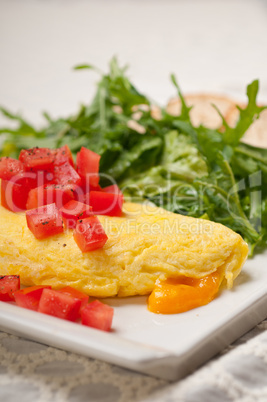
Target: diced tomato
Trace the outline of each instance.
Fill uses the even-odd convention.
[[[38,311],[52,316],[64,319],[71,321],[76,321],[79,317],[79,313],[81,305],[81,300],[71,296],[55,290],[48,289],[44,289],[39,303]]]
[[[91,185],[89,189],[88,188],[88,192],[93,191],[103,191],[103,190],[100,185],[94,186]]]
[[[74,163],[72,154],[68,146],[69,145],[64,145],[56,150],[55,165],[61,165],[67,163],[74,167]]]
[[[22,185],[25,189],[25,191],[29,192],[30,190],[31,189],[37,187],[38,183],[43,184],[46,180],[46,179],[43,174],[43,173],[40,172],[40,174],[35,172],[24,172],[12,178],[11,181],[17,184]]]
[[[84,307],[81,311],[81,320],[82,324],[91,327],[105,331],[110,331],[112,323],[114,313],[114,309],[109,306],[104,304],[97,300],[95,300],[89,304]]]
[[[14,297],[16,302],[18,306],[32,310],[37,311],[38,309],[40,299],[44,289],[51,289],[51,286],[31,286],[33,287],[28,287],[17,291],[14,293]]]
[[[1,204],[6,208],[14,212],[21,212],[27,209],[26,205],[27,203],[28,195],[31,190],[37,187],[38,183],[40,184],[44,184],[45,179],[42,172],[23,172],[13,177],[8,181],[2,179],[1,184]]]
[[[16,183],[20,184],[27,187],[29,190],[38,187],[51,183],[53,176],[52,172],[40,171],[36,171],[38,172],[25,172],[17,176],[16,177]]]
[[[103,188],[102,191],[103,191],[107,193],[118,194],[122,194],[122,191],[120,189],[117,184],[114,184]]]
[[[28,227],[37,239],[43,239],[63,232],[63,224],[58,210],[55,204],[49,204],[51,205],[46,205],[38,208],[26,211],[26,218]]]
[[[65,287],[60,289],[59,288],[58,292],[61,292],[77,299],[81,300],[81,308],[82,308],[87,304],[89,300],[89,296],[85,294],[84,293],[77,290],[72,287],[68,286]]]
[[[78,220],[76,227],[73,234],[76,242],[82,252],[87,252],[102,248],[108,239],[103,227],[97,217],[93,216],[82,220]]]
[[[78,199],[80,202],[89,206],[90,204],[90,194],[89,192],[87,193],[80,193],[82,194],[78,196]]]
[[[65,185],[66,184],[77,184],[77,185],[81,183],[81,178],[74,168],[73,167],[69,162],[65,162],[65,163],[58,166],[54,165],[53,179],[53,183]]]
[[[15,292],[20,289],[20,277],[17,275],[9,275],[7,276],[0,276],[0,300],[3,301],[13,301],[14,299],[14,292]]]
[[[93,191],[101,192],[103,191],[101,187],[99,185],[95,187],[96,186],[92,186],[87,183],[81,183],[76,190],[76,200],[77,200],[82,203],[90,205],[90,201],[89,203],[90,197],[90,192]]]
[[[38,207],[39,206],[45,205],[46,201],[45,199],[44,201],[44,193],[43,186],[40,186],[29,191],[28,196],[26,202],[26,209],[30,210]]]
[[[81,177],[83,181],[89,183],[90,186],[94,186],[97,187],[99,182],[99,169],[100,155],[99,155],[92,151],[82,146],[81,151],[77,153],[77,171],[78,173]]]
[[[60,185],[62,184],[49,184],[32,189],[29,193],[26,205],[27,209],[32,209],[37,207],[54,203],[56,204],[57,208],[62,208],[62,206],[75,197],[75,190],[76,186],[72,184]]]
[[[39,170],[46,171],[52,171],[53,169],[54,164],[56,156],[56,150],[51,149],[47,148],[40,148],[36,147],[31,149],[25,150],[21,150],[19,157],[19,160],[24,164],[27,171],[35,171]]]
[[[75,200],[71,200],[60,209],[60,212],[62,216],[64,224],[70,229],[74,229],[76,226],[77,220],[86,218],[92,215],[92,209],[89,205],[81,203]]]
[[[24,172],[25,169],[23,164],[21,161],[7,157],[3,157],[1,158],[0,159],[0,178],[5,180],[9,180],[13,177]]]
[[[97,215],[120,216],[121,216],[122,212],[123,198],[122,192],[121,194],[108,193],[104,192],[99,192],[91,191],[89,195],[89,203],[93,210],[93,213]]]
[[[28,190],[25,186],[18,184],[14,183],[13,181],[1,180],[1,205],[10,210],[14,212],[21,212],[26,210],[26,204],[28,196]]]
[[[84,194],[89,193],[91,191],[102,191],[102,189],[100,185],[94,186],[88,182],[81,181],[83,182],[80,185],[81,189],[82,189]]]

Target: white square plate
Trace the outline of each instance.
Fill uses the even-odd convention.
[[[178,315],[159,315],[151,313],[147,310],[145,297],[135,297],[124,299],[106,299],[105,302],[115,308],[113,332],[107,333],[18,307],[10,303],[0,302],[0,328],[5,331],[24,336],[43,343],[91,357],[96,358],[131,369],[166,379],[172,380],[179,379],[195,369],[258,323],[267,316],[267,252],[247,261],[232,290],[223,290],[219,296],[208,305]]]

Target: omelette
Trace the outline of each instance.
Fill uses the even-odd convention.
[[[76,244],[71,231],[42,240],[37,240],[28,228],[24,213],[14,213],[0,206],[0,269],[1,275],[20,275],[21,283],[26,286],[39,285],[50,285],[55,289],[71,286],[91,296],[102,297],[143,295],[150,294],[153,290],[157,281],[172,278],[186,277],[198,279],[219,271],[228,288],[232,287],[234,280],[240,272],[248,253],[248,247],[240,235],[220,224],[205,220],[178,215],[148,204],[124,203],[123,217],[98,216],[108,236],[108,240],[103,248],[83,254]]]

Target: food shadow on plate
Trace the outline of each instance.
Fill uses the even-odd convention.
[[[237,291],[239,287],[249,282],[253,279],[251,275],[247,272],[245,271],[241,271],[241,272],[238,276],[234,281],[233,287],[230,290],[232,292],[233,292]],[[219,292],[217,296],[218,297],[221,293],[225,291],[229,291],[229,290],[226,285],[226,281],[224,281],[220,288]]]
[[[129,306],[136,306],[138,305],[147,307],[147,299],[149,295],[145,295],[147,296],[142,296],[122,297],[118,297],[102,299],[104,303],[105,303],[111,306],[112,307],[116,307]]]

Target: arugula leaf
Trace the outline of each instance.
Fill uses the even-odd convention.
[[[203,176],[207,174],[207,167],[205,162],[190,138],[173,130],[166,134],[164,137],[163,151],[158,165],[153,167],[138,175],[136,173],[133,178],[129,178],[122,181],[121,185],[127,195],[131,196],[135,199],[148,199],[156,204],[174,212],[181,212],[192,215],[198,206],[196,205],[197,193],[192,184],[195,178]]]
[[[82,65],[78,65],[73,68],[74,70],[87,69],[93,69],[93,70],[97,68],[92,65],[86,64],[80,64]]]
[[[30,135],[38,137],[40,136],[44,136],[44,132],[41,130],[42,131],[37,130],[29,123],[18,114],[14,114],[9,111],[5,108],[4,107],[0,107],[0,111],[5,117],[18,123],[18,127],[15,129],[5,128],[1,128],[0,130],[0,134],[3,133],[17,134],[24,135]]]
[[[170,77],[172,82],[176,88],[178,93],[178,96],[180,99],[182,107],[180,117],[179,115],[179,119],[184,120],[189,120],[190,122],[190,116],[189,114],[192,107],[188,107],[183,96],[180,88],[177,82],[177,80],[174,74],[170,74],[172,75]]]
[[[114,179],[119,180],[124,177],[128,175],[132,176],[132,175],[144,170],[154,164],[157,157],[161,149],[162,144],[162,140],[159,138],[155,138],[145,138],[138,143],[129,150],[122,153],[117,159],[111,168],[108,169],[106,173],[113,177]]]
[[[239,141],[250,126],[255,120],[259,118],[260,113],[267,107],[265,106],[259,107],[256,102],[257,95],[259,88],[259,81],[255,79],[252,83],[247,86],[247,93],[248,101],[247,108],[243,109],[238,106],[237,107],[240,113],[239,120],[234,128],[229,127],[224,120],[225,131],[223,135],[225,143],[235,146],[239,143]]]

